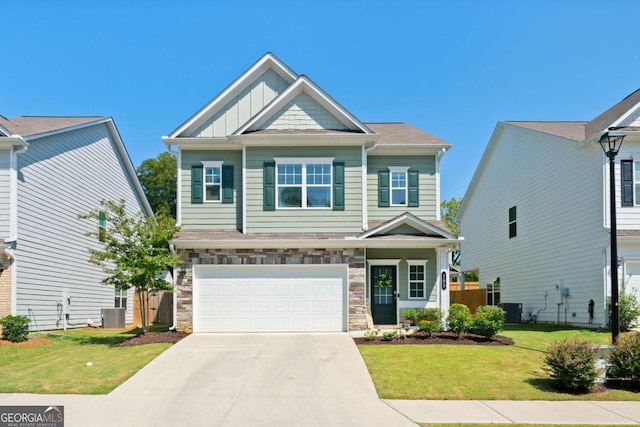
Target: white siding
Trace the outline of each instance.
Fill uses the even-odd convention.
[[[255,115],[266,105],[270,102],[288,86],[288,83],[273,70],[269,69],[254,81],[246,88],[224,106],[217,111],[214,115],[188,136],[197,137],[223,137],[231,134]]]
[[[462,270],[479,269],[481,287],[499,277],[501,286],[501,302],[523,303],[523,314],[545,307],[546,292],[546,310],[540,313],[539,320],[555,322],[558,314],[559,291],[556,286],[569,288],[572,296],[560,309],[560,321],[564,322],[566,307],[570,323],[587,323],[587,301],[594,299],[596,306],[594,323],[599,324],[605,321],[603,274],[604,250],[610,238],[603,226],[603,182],[602,151],[598,145],[586,147],[560,138],[500,124],[485,154],[485,166],[474,182],[475,188],[465,201],[466,207],[461,216],[461,234],[465,239],[461,246]],[[509,239],[508,212],[512,206],[517,206],[517,236]]]
[[[266,129],[284,130],[291,129],[298,130],[321,129],[336,129],[345,130],[349,128],[340,121],[321,105],[306,93],[302,92],[284,106],[270,119],[259,128]]]
[[[10,150],[6,149],[0,149],[0,240],[9,237],[10,229]]]
[[[19,156],[18,196],[17,295],[17,312],[26,316],[28,308],[33,309],[40,329],[56,328],[57,302],[62,300],[63,291],[71,296],[70,322],[82,323],[89,319],[99,321],[102,308],[114,307],[114,288],[100,283],[104,276],[100,269],[88,263],[88,247],[100,248],[96,241],[83,235],[86,231],[94,231],[98,225],[92,221],[80,220],[77,215],[98,208],[101,199],[117,200],[125,199],[130,213],[138,212],[142,207],[125,172],[105,124],[101,124],[32,141],[27,152]],[[132,300],[128,299],[127,322],[132,321]]]
[[[635,206],[631,207],[621,207],[621,175],[620,160],[627,159],[632,159],[635,161],[640,161],[640,141],[633,136],[627,136],[624,140],[619,153],[615,160],[615,187],[617,212],[617,224],[618,230],[636,230],[640,229],[640,191],[636,192],[634,199]],[[609,187],[608,158],[606,162],[605,186],[606,190],[605,197],[605,216],[607,227],[609,222]],[[640,177],[636,172],[635,179],[640,181]]]

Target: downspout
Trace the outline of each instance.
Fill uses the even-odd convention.
[[[176,272],[176,268],[174,268],[174,274],[172,275],[173,295],[173,309],[172,318],[173,325],[168,329],[171,331],[175,331],[177,327],[177,292],[176,285],[177,281],[176,276],[177,276]],[[170,243],[169,248],[172,253],[178,255],[174,245]]]
[[[446,148],[441,148],[436,155],[436,162],[435,166],[436,172],[436,220],[439,221],[441,220],[441,215],[440,208],[441,204],[440,181],[440,162],[442,158],[446,152]]]
[[[17,241],[18,226],[17,222],[18,216],[18,210],[17,206],[18,198],[17,190],[18,178],[18,161],[17,156],[27,151],[29,145],[20,135],[12,135],[11,138],[15,139],[15,142],[22,147],[17,149],[13,145],[10,154],[10,221],[9,232],[10,236],[4,240],[5,245],[5,254],[12,260],[11,273],[11,293],[10,310],[13,315],[17,315],[17,299],[16,295],[17,289],[17,260],[15,252]]]
[[[242,234],[246,234],[247,230],[246,221],[247,223],[246,200],[246,146],[243,145],[242,150],[242,210]]]

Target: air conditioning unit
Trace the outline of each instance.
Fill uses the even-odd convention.
[[[101,308],[102,324],[102,328],[115,328],[119,329],[125,327],[125,308]]]
[[[500,303],[499,306],[506,312],[504,324],[517,324],[521,323],[522,317],[522,303]]]

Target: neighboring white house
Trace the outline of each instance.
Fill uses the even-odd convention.
[[[592,298],[595,304],[593,325],[608,324],[608,314],[610,250],[608,162],[599,143],[600,136],[611,127],[619,127],[627,134],[616,160],[616,189],[619,256],[622,260],[619,274],[621,291],[638,293],[640,286],[640,131],[640,90],[633,93],[591,121],[579,122],[499,122],[495,129],[463,200],[458,216],[465,240],[461,245],[462,270],[479,272],[481,287],[486,287],[489,301],[523,304],[523,319],[528,320],[532,311],[541,310],[538,319],[549,322],[588,324],[588,304]],[[620,174],[621,163],[624,170],[623,183]],[[620,189],[625,188],[623,201]]]
[[[126,293],[114,295],[114,288],[101,284],[104,274],[101,269],[88,263],[88,248],[99,248],[100,242],[84,236],[85,232],[96,229],[100,224],[78,219],[78,215],[99,208],[101,200],[125,200],[131,214],[142,211],[152,216],[152,212],[136,176],[135,171],[114,123],[110,117],[20,117],[9,119],[0,116],[0,317],[10,314],[27,315],[31,320],[31,329],[55,329],[64,327],[62,320],[68,316],[68,326],[86,326],[89,319],[100,324],[102,308],[112,308],[117,304],[127,308],[126,319],[132,321],[133,300]]]

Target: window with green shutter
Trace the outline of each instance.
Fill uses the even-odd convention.
[[[517,233],[517,221],[516,206],[514,206],[509,209],[509,238],[511,238],[516,237]]]

